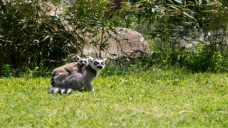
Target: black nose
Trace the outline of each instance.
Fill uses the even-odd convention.
[[[102,69],[104,67],[100,66],[97,66],[98,69]]]

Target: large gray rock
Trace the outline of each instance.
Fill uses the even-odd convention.
[[[113,32],[108,32],[110,36],[106,36],[107,40],[108,41],[104,42],[107,46],[107,49],[103,50],[105,51],[100,51],[98,48],[91,45],[85,45],[83,52],[84,55],[93,55],[91,56],[101,55],[101,57],[106,57],[116,59],[114,58],[123,57],[137,57],[141,56],[142,53],[146,53],[150,55],[151,51],[148,45],[145,41],[142,35],[139,33],[130,29],[124,28],[117,28],[116,31],[118,33],[114,34]],[[100,37],[96,37],[92,39],[95,41],[100,41]],[[107,32],[106,35],[108,35]]]

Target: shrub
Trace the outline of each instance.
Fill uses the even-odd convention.
[[[135,28],[145,34],[147,38],[153,39],[153,47],[155,51],[160,51],[156,53],[160,56],[154,61],[161,65],[165,63],[172,66],[177,66],[186,67],[193,71],[211,71],[215,72],[224,70],[228,65],[227,61],[224,59],[227,55],[227,30],[226,32],[228,17],[227,12],[227,2],[223,1],[210,1],[212,0],[204,1],[197,1],[193,0],[187,1],[165,0],[159,1],[155,0],[149,1],[141,0],[133,6],[134,11],[130,11],[132,15],[136,15],[136,18],[139,24],[137,25],[133,24]],[[197,39],[192,41],[199,42],[200,45],[195,48],[189,49],[185,49],[176,46],[179,46],[172,40],[176,37],[184,37],[182,36],[192,37],[198,34],[200,32],[204,34],[204,41],[200,43]]]
[[[29,3],[25,1],[20,1],[0,2],[0,47],[1,51],[0,62],[0,72],[1,68],[4,64],[10,64],[14,68],[29,68],[33,69],[38,66],[38,67],[49,66],[60,62],[64,63],[66,58],[69,53],[74,53],[82,55],[84,45],[87,44],[96,46],[100,50],[104,50],[106,46],[106,40],[102,33],[109,30],[114,31],[114,25],[111,19],[104,18],[107,11],[106,5],[108,1],[92,1],[88,0],[82,1],[77,1],[73,4],[65,2],[56,2],[52,3],[51,1],[48,2],[44,0],[38,0]],[[51,9],[55,13],[55,8],[61,7],[66,8],[61,13],[57,15],[53,14],[53,15],[48,14]],[[84,35],[88,35],[93,37],[100,34],[101,34],[100,39],[98,42],[91,40],[86,40]],[[67,48],[68,44],[75,46],[74,52]]]

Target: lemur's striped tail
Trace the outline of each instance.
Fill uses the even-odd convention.
[[[62,94],[60,95],[65,94],[72,94],[74,92],[73,89],[70,88],[66,89],[58,87],[50,87],[48,90],[49,93],[56,94]]]

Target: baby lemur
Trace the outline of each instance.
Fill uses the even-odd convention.
[[[91,83],[93,79],[97,77],[102,69],[104,69],[105,65],[106,58],[95,58],[89,57],[88,62],[90,63],[81,68],[81,72],[77,72],[76,70],[66,70],[68,73],[68,75],[62,79],[59,83],[55,84],[55,82],[49,90],[49,93],[58,93],[62,94],[64,93],[69,94],[71,93],[75,90],[82,90],[84,87],[84,89],[89,91],[93,91],[94,89]]]

